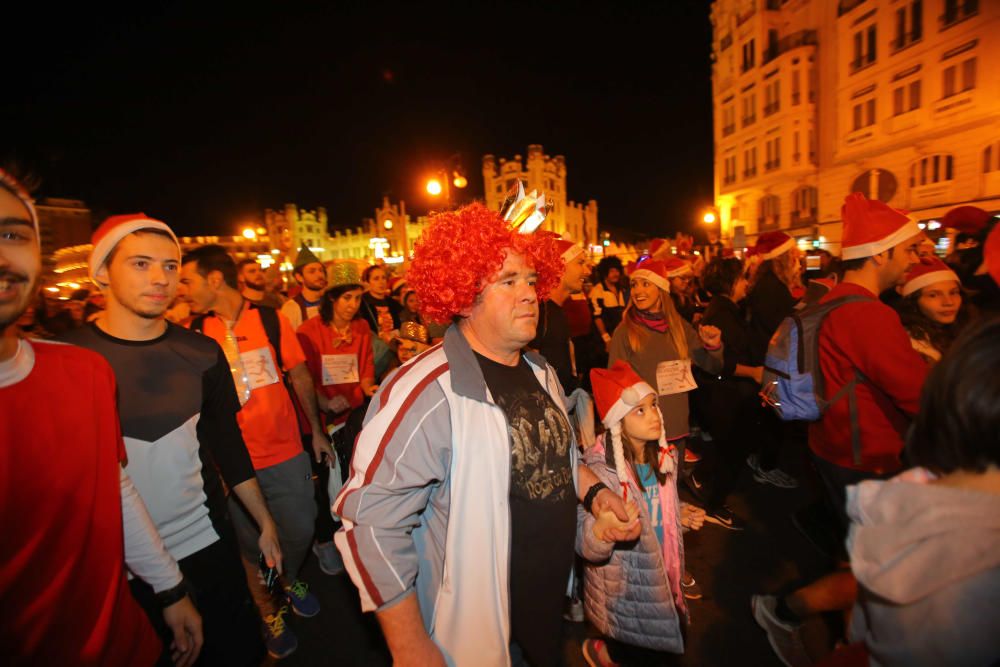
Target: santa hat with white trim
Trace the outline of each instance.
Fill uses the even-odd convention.
[[[1000,224],[995,224],[985,241],[983,253],[983,267],[996,283],[1000,287]]]
[[[15,177],[4,170],[0,168],[0,185],[16,197],[26,208],[35,230],[35,236],[36,242],[40,247],[40,233],[38,216],[32,198],[25,188]]]
[[[92,281],[99,286],[104,287],[96,278],[96,274],[106,261],[113,250],[122,239],[129,234],[143,229],[155,229],[167,233],[177,246],[179,254],[181,250],[180,245],[172,229],[161,221],[150,218],[143,213],[134,213],[109,217],[96,229],[92,236],[93,248],[89,256],[88,265],[89,275]]]
[[[670,285],[666,263],[660,260],[654,260],[648,259],[636,264],[630,263],[626,271],[630,278],[641,278],[647,280],[666,292],[670,293]]]
[[[917,223],[904,213],[889,206],[878,200],[868,200],[862,193],[854,192],[846,197],[841,213],[843,223],[842,244],[842,259],[846,261],[870,257],[879,254],[921,233]]]
[[[581,246],[566,239],[559,238],[555,240],[556,246],[560,253],[564,262],[568,264],[577,258],[584,250]]]
[[[647,395],[657,393],[650,385],[641,379],[628,363],[618,359],[610,369],[593,368],[590,375],[595,402],[598,414],[610,434],[617,475],[622,489],[623,497],[627,496],[628,476],[628,468],[625,461],[621,436],[622,428],[621,424],[626,415],[640,403]],[[658,470],[664,474],[675,471],[675,463],[666,441],[662,413],[660,413],[661,428],[659,442]],[[653,402],[659,412],[658,402]]]
[[[671,257],[663,262],[665,267],[667,278],[674,278],[693,274],[693,269],[691,263],[685,260],[675,257]]]
[[[944,262],[937,258],[926,257],[911,267],[905,278],[901,293],[905,297],[923,288],[938,282],[947,281],[961,282],[956,274]]]
[[[771,260],[781,255],[795,247],[796,243],[795,239],[786,233],[779,231],[772,231],[761,234],[758,238],[751,254],[759,256],[762,261]]]
[[[649,256],[653,259],[664,259],[670,257],[672,246],[668,240],[661,238],[656,238],[651,241],[649,249]]]

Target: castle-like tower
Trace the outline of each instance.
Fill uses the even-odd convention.
[[[598,243],[598,208],[596,200],[589,200],[585,206],[567,200],[565,157],[561,156],[552,157],[545,155],[541,144],[528,145],[527,161],[523,161],[521,155],[515,155],[513,160],[497,159],[492,155],[484,155],[483,160],[483,174],[486,205],[493,210],[499,209],[507,194],[516,184],[518,178],[522,181],[527,192],[534,190],[544,194],[549,208],[549,213],[543,229],[555,232],[568,239],[588,245]]]

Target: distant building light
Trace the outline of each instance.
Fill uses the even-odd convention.
[[[927,229],[933,231],[938,229],[942,227],[940,222],[936,220],[931,220],[927,225]]]
[[[393,225],[393,221],[390,219],[386,219],[383,223],[384,229],[388,230],[392,229]]]
[[[603,246],[606,247],[610,246],[610,240],[608,239],[604,239],[602,242]]]
[[[384,263],[389,264],[399,264],[403,263],[404,259],[403,257],[395,256],[390,257],[384,257],[383,259]]]
[[[276,255],[280,254],[280,250],[278,249],[273,249],[270,251],[272,255]]]
[[[60,291],[58,287],[47,287],[46,290],[53,293],[57,293]]]
[[[247,227],[242,232],[243,237],[249,240],[255,240],[257,235],[254,229]]]
[[[918,223],[918,228],[922,230],[925,230],[927,225],[925,223],[921,222],[922,223]]]
[[[313,252],[325,252],[325,248],[319,247],[309,247],[309,249]]]

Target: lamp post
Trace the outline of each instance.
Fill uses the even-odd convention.
[[[443,197],[446,207],[450,208],[454,203],[452,196],[452,188],[463,189],[467,187],[468,182],[460,163],[460,157],[458,153],[449,157],[445,164],[436,168],[433,175],[426,181],[425,190],[433,198]]]

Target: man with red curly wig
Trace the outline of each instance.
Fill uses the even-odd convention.
[[[333,505],[345,525],[335,538],[366,611],[376,611],[396,665],[548,665],[561,663],[561,610],[573,561],[577,499],[582,495],[595,512],[610,506],[615,496],[582,471],[577,481],[577,451],[555,371],[538,354],[521,352],[536,334],[539,303],[559,281],[564,265],[553,235],[519,235],[500,215],[479,204],[437,215],[416,247],[408,281],[418,293],[424,314],[434,321],[452,321],[443,341],[411,360],[386,380],[373,400],[355,449],[351,477]]]

